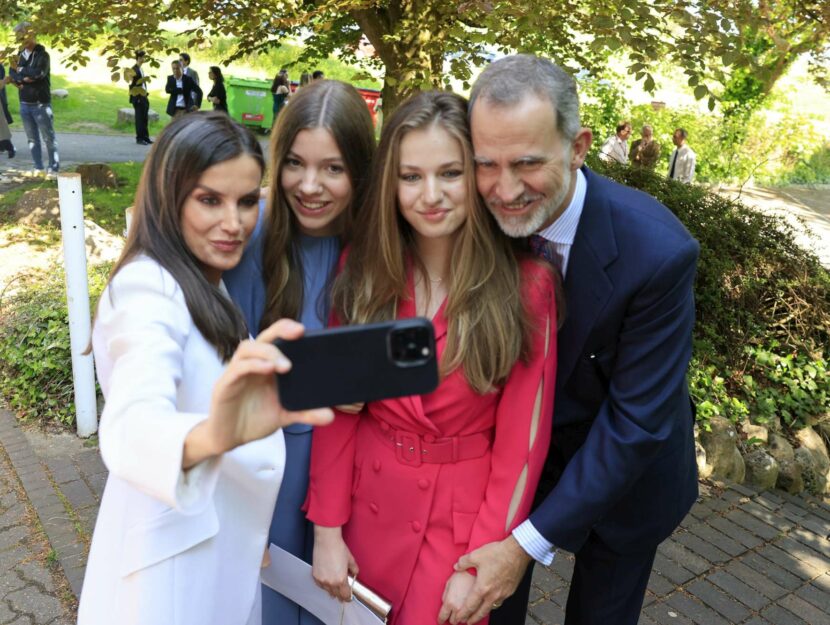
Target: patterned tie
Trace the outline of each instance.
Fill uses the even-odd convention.
[[[552,242],[539,235],[531,235],[528,240],[531,251],[538,257],[543,259],[551,265],[556,276],[555,296],[557,313],[557,328],[561,328],[566,316],[566,303],[564,289],[564,279],[562,271],[563,261],[562,257],[555,248]]]
[[[563,260],[561,256],[556,250],[553,243],[542,236],[534,234],[529,237],[529,243],[531,251],[537,256],[543,259],[552,265],[560,277],[562,276],[562,270]]]

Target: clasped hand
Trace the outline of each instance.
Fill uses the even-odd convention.
[[[477,623],[514,593],[524,574],[531,559],[511,535],[501,541],[489,543],[461,557],[454,567],[455,571],[446,584],[443,598],[443,602],[438,618],[438,624],[448,623],[455,625],[462,623]],[[471,569],[475,569],[475,576],[466,572]]]

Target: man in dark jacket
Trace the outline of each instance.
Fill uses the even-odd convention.
[[[134,108],[135,115],[136,143],[142,145],[151,145],[152,141],[149,136],[148,125],[149,100],[146,84],[149,80],[141,67],[145,59],[145,52],[140,50],[135,53],[136,62],[131,71],[130,77],[129,100]]]
[[[202,99],[203,93],[199,86],[189,77],[183,73],[181,63],[178,59],[171,62],[173,74],[167,77],[167,82],[165,90],[170,96],[167,107],[167,113],[170,117],[175,118],[188,112],[194,111],[198,110]]]
[[[47,175],[53,176],[57,174],[59,167],[58,148],[53,125],[53,113],[51,105],[50,74],[50,58],[44,47],[36,42],[31,24],[24,22],[15,27],[14,31],[18,41],[23,47],[17,59],[12,61],[7,83],[12,83],[19,88],[20,106],[20,113],[29,144],[36,173],[44,172],[40,140],[41,134],[46,144],[49,161]]]

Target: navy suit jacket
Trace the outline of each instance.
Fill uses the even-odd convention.
[[[616,183],[582,167],[588,183],[585,203],[569,258],[565,284],[566,318],[558,336],[558,364],[552,440],[546,473],[554,475],[555,485],[529,517],[535,528],[553,544],[576,553],[593,530],[608,545],[620,553],[631,553],[652,547],[667,537],[685,516],[697,496],[697,476],[693,434],[693,408],[689,400],[686,373],[691,352],[694,317],[693,283],[699,246],[673,214],[651,196]]]
[[[170,95],[167,106],[167,114],[172,117],[176,111],[176,102],[179,95],[184,95],[185,110],[189,111],[194,106],[200,107],[203,93],[199,86],[189,77],[183,74],[182,79],[182,89],[177,89],[175,76],[168,75],[165,90]],[[192,98],[195,94],[195,100]]]

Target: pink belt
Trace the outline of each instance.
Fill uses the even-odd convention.
[[[431,435],[422,435],[393,428],[384,422],[380,422],[372,417],[367,417],[366,420],[379,439],[394,450],[398,461],[405,465],[419,466],[423,463],[436,464],[450,463],[478,458],[484,455],[490,448],[493,436],[493,429],[483,432],[462,436],[445,437],[436,439]]]

